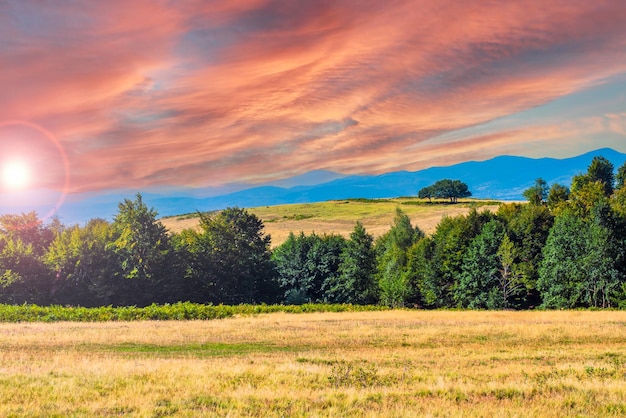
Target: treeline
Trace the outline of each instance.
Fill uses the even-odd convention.
[[[430,237],[410,223],[410,218],[399,209],[389,231],[375,240],[359,222],[347,239],[339,235],[293,234],[282,244],[272,250],[261,220],[241,208],[230,208],[213,215],[200,214],[200,228],[170,234],[139,196],[122,201],[113,222],[95,218],[85,225],[66,227],[56,220],[43,224],[35,213],[0,216],[0,303],[86,306],[145,306],[183,301],[205,304],[278,304],[341,303],[436,308],[508,309],[602,307],[626,307],[626,163],[617,170],[605,158],[595,157],[585,174],[575,176],[570,187],[558,184],[549,186],[541,179],[523,193],[529,202],[502,204],[496,213],[472,211],[466,216],[444,217]]]

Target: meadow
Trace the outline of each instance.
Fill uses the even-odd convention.
[[[473,208],[496,211],[501,202],[496,201],[469,199],[461,199],[455,204],[450,204],[445,201],[439,201],[431,203],[427,200],[410,197],[387,199],[352,199],[301,204],[291,204],[251,208],[246,209],[264,222],[266,233],[272,236],[272,245],[276,246],[285,241],[290,232],[310,234],[314,232],[318,234],[338,234],[347,238],[354,228],[356,222],[360,221],[369,233],[377,237],[388,231],[394,219],[396,208],[400,208],[411,218],[412,224],[428,234],[433,233],[442,217],[447,216],[465,215]],[[195,214],[162,218],[161,222],[171,231],[177,233],[186,228],[197,228],[199,219]]]
[[[200,321],[147,321],[0,323],[0,416],[129,416],[133,417],[190,416],[356,416],[410,417],[419,416],[623,416],[626,412],[626,311],[538,311],[510,312],[388,310],[376,312],[267,313]]]

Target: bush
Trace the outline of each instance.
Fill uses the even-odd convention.
[[[237,315],[253,315],[276,312],[297,313],[322,312],[340,312],[385,310],[386,308],[379,306],[365,305],[335,304],[271,305],[252,305],[248,304],[236,305],[206,305],[187,302],[160,305],[154,304],[144,307],[115,307],[109,306],[92,308],[78,307],[66,307],[57,305],[47,306],[40,306],[32,304],[14,305],[0,305],[0,322],[57,322],[62,321],[85,322],[129,321],[152,320],[207,320],[228,318]]]

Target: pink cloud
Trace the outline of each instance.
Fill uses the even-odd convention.
[[[258,182],[298,174],[318,168],[350,173],[379,173],[400,168],[414,169],[519,151],[528,153],[529,147],[543,147],[542,142],[569,144],[571,134],[597,135],[597,131],[561,129],[540,139],[538,126],[504,127],[503,131],[464,135],[464,129],[486,126],[498,120],[602,84],[626,72],[626,7],[615,1],[563,1],[487,2],[397,1],[365,4],[356,0],[308,2],[259,0],[170,2],[166,1],[119,0],[111,2],[53,6],[31,1],[13,1],[0,5],[0,37],[13,40],[0,48],[0,85],[9,86],[0,93],[1,118],[33,121],[53,132],[65,149],[72,173],[71,191],[163,185],[216,185],[233,182]],[[600,127],[623,136],[623,120],[609,119]],[[563,126],[564,120],[555,120],[550,126]]]

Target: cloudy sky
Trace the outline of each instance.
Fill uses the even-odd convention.
[[[371,174],[488,159],[501,154],[562,158],[607,146],[626,153],[626,3],[621,0],[531,0],[527,1],[455,0],[227,0],[122,0],[90,1],[0,0],[0,162],[24,160],[31,171],[30,189],[62,189],[69,193],[132,189],[220,186],[229,183],[263,183],[321,169],[347,174]]]

